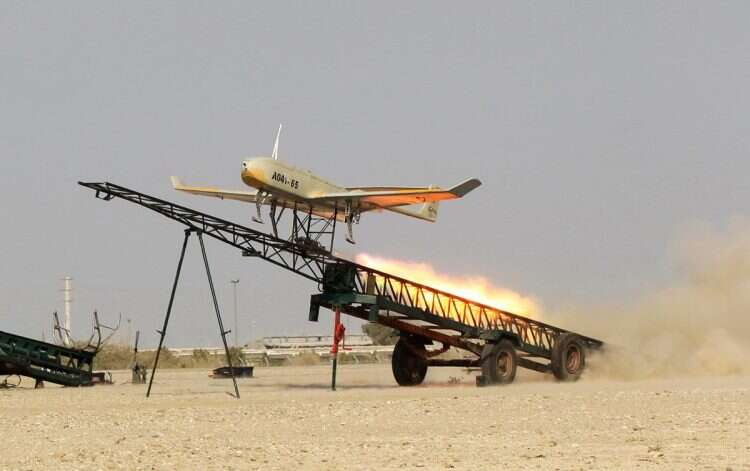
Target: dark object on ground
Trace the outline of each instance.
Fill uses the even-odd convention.
[[[146,367],[142,365],[136,363],[132,370],[132,381],[131,379],[132,384],[144,384],[147,382],[147,378],[148,372]]]
[[[91,385],[110,385],[114,384],[111,372],[101,371],[103,372],[96,372],[92,373],[92,378]]]
[[[145,384],[147,380],[147,369],[145,366],[138,363],[138,346],[140,334],[140,331],[136,331],[134,351],[131,369],[132,374],[132,378],[131,380],[132,384]]]
[[[232,378],[232,369],[234,372],[234,376],[237,378],[248,378],[253,377],[254,366],[231,366],[231,371],[229,366],[224,366],[214,369],[210,377],[217,379],[226,378]]]

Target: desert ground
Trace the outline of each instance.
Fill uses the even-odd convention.
[[[330,369],[325,366],[256,368],[256,377],[240,380],[241,400],[231,397],[231,380],[210,379],[206,370],[158,370],[151,399],[145,397],[146,386],[129,384],[128,371],[114,372],[115,385],[73,389],[51,385],[36,391],[28,379],[17,389],[0,390],[0,411],[3,425],[2,470],[79,470],[100,469],[155,470],[198,469],[270,470],[515,469],[607,469],[750,470],[750,377],[693,378],[621,382],[591,379],[565,384],[557,383],[535,373],[521,373],[513,385],[477,388],[472,374],[457,368],[431,369],[424,385],[411,388],[396,387],[388,365],[343,365],[339,370],[337,392],[329,391]]]

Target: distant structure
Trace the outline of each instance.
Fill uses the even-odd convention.
[[[313,335],[311,336],[275,336],[262,338],[262,345],[255,348],[243,347],[241,352],[247,362],[251,364],[269,366],[283,364],[284,360],[292,359],[305,353],[317,355],[321,361],[330,360],[333,337],[329,335]],[[346,336],[346,348],[344,352],[351,361],[355,363],[365,362],[369,363],[373,362],[390,361],[394,345],[374,345],[369,336],[362,334],[352,334]],[[200,350],[212,356],[218,356],[224,353],[223,347],[179,347],[168,349],[172,355],[179,358],[192,356],[196,350]],[[140,349],[141,353],[155,352],[154,348]]]
[[[67,277],[63,278],[64,284],[63,295],[64,293],[64,320],[63,320],[65,332],[66,332],[68,337],[67,339],[66,345],[70,343],[71,323],[72,293],[72,278],[69,276],[65,276]]]
[[[263,337],[262,341],[265,349],[315,349],[322,348],[329,349],[333,340],[332,335],[313,335],[309,336],[277,336]],[[373,341],[367,334],[347,334],[345,341],[347,346],[356,347],[369,347],[373,346]]]

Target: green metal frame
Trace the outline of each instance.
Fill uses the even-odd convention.
[[[0,374],[16,374],[33,378],[39,381],[46,381],[67,386],[86,386],[92,384],[93,360],[96,354],[90,351],[68,348],[0,331]]]

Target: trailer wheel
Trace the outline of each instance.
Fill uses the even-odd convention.
[[[555,377],[561,381],[575,381],[579,379],[585,367],[586,352],[584,344],[576,334],[570,333],[563,333],[558,338],[552,351],[551,364],[552,371]]]
[[[400,338],[394,348],[392,358],[392,371],[397,383],[401,386],[412,386],[421,384],[426,376],[427,368],[427,361],[415,351],[425,351],[424,346],[409,344],[404,338]]]
[[[484,346],[481,357],[482,373],[486,381],[490,384],[506,384],[511,383],[515,379],[518,361],[517,355],[514,346],[510,340],[502,340],[496,344],[488,343]]]

